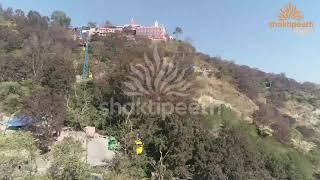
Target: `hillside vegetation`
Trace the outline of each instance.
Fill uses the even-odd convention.
[[[89,46],[89,68],[93,78],[85,81],[77,81],[77,75],[82,74],[84,53],[78,41],[74,40],[68,27],[70,20],[63,12],[56,13],[50,18],[41,15],[37,12],[31,11],[25,14],[22,10],[0,9],[0,112],[8,115],[26,115],[32,117],[34,123],[17,133],[0,135],[0,179],[12,179],[20,177],[32,179],[87,179],[91,173],[102,173],[105,179],[229,179],[270,179],[311,180],[320,178],[320,87],[312,83],[299,83],[283,74],[271,74],[252,68],[235,64],[217,57],[210,57],[198,52],[187,42],[176,40],[165,42],[156,42],[140,37],[132,38],[122,34],[110,34],[105,37],[93,36]],[[127,113],[123,110],[119,113],[111,113],[111,107],[104,104],[111,101],[123,104],[138,100],[125,94],[123,82],[127,82],[131,64],[143,63],[145,56],[152,58],[156,46],[161,60],[167,59],[179,68],[188,68],[185,79],[194,82],[194,91],[189,97],[168,99],[175,105],[182,102],[198,104],[205,109],[211,109],[213,113],[187,114],[172,113],[164,115]],[[79,142],[69,139],[58,146],[52,146],[60,132],[65,125],[79,131],[88,126],[94,126],[100,134],[116,137],[120,143],[117,155],[109,167],[96,168],[90,167],[80,158],[81,150]],[[34,156],[35,152],[43,154],[52,154],[54,160],[48,172],[40,175],[34,168]],[[136,155],[134,142],[139,131],[144,145],[143,155]],[[27,160],[15,161],[22,151],[29,152],[25,156]],[[139,101],[148,102],[148,97],[142,97]],[[8,153],[10,146],[15,150]]]

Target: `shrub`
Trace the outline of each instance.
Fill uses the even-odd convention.
[[[80,180],[86,180],[89,178],[90,174],[89,167],[83,160],[83,154],[84,156],[82,145],[80,142],[76,141],[71,138],[65,138],[62,143],[54,147],[52,154],[53,154],[53,161],[51,166],[49,170],[51,177],[55,179],[71,180],[75,179]]]
[[[29,95],[34,87],[33,88],[32,82],[26,81],[18,83],[19,82],[6,81],[8,82],[1,82],[0,85],[0,106],[1,110],[10,114],[14,113],[20,110],[22,105],[22,102],[23,98]]]
[[[262,139],[257,141],[258,150],[260,153],[262,159],[265,163],[266,168],[274,178],[279,179],[303,179],[307,180],[309,179],[313,179],[313,169],[312,164],[308,158],[303,154],[292,148],[284,145],[277,142],[274,139],[271,138],[262,140]]]
[[[9,134],[0,134],[0,179],[4,179],[23,178],[28,175],[32,175],[36,170],[35,160],[35,156],[36,148],[34,140],[30,133],[20,132]]]

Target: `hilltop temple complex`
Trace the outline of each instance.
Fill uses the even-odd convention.
[[[156,20],[153,26],[146,26],[138,24],[135,23],[133,19],[131,19],[130,23],[122,26],[114,26],[100,27],[92,28],[88,27],[76,28],[77,36],[81,39],[85,38],[83,36],[91,38],[90,37],[94,35],[103,36],[105,36],[111,33],[119,33],[129,35],[133,35],[138,36],[145,37],[149,39],[154,40],[166,41],[174,38],[168,34],[164,25],[160,25]]]

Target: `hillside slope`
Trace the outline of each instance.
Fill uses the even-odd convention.
[[[51,151],[58,153],[53,159],[54,163],[45,174],[49,179],[88,179],[89,173],[100,173],[110,179],[271,179],[319,179],[320,155],[319,145],[320,129],[320,91],[319,86],[311,83],[300,83],[288,78],[283,74],[271,74],[252,68],[235,64],[231,62],[197,52],[193,46],[187,42],[176,40],[157,42],[141,37],[124,34],[109,34],[103,37],[93,36],[89,44],[89,70],[92,77],[76,81],[76,76],[82,74],[84,54],[80,43],[72,37],[69,28],[31,10],[26,16],[20,11],[0,10],[0,22],[0,111],[10,115],[33,117],[33,123],[20,130],[31,132],[30,144],[37,146],[37,150],[45,154]],[[100,134],[116,137],[120,146],[115,157],[109,167],[91,167],[77,155],[83,153],[77,142],[70,144],[68,140],[52,150],[51,145],[55,143],[57,137],[65,126],[81,131],[87,126],[94,126]],[[158,103],[170,103],[175,106],[194,103],[205,108],[213,108],[212,114],[198,114],[174,112],[170,114],[144,113],[133,112],[133,108],[126,109],[128,104],[147,103],[151,101]],[[10,164],[0,158],[0,175],[18,171],[19,164]],[[128,86],[132,89],[147,89],[138,96],[129,95],[126,91],[130,79],[136,80]],[[143,155],[137,155],[135,143],[138,137],[143,143]],[[182,96],[166,94],[153,89],[175,89]],[[38,179],[39,174],[30,170],[31,178]],[[173,78],[165,72],[174,72],[174,68],[178,69]],[[194,84],[191,89],[182,86],[190,82]],[[26,178],[19,174],[9,178]],[[34,166],[32,157],[28,165]],[[153,84],[148,83],[148,78],[154,80]],[[6,159],[12,158],[5,153]],[[183,74],[179,69],[186,69]]]

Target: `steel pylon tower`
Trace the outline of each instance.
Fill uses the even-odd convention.
[[[88,51],[88,43],[86,43],[85,46],[84,61],[83,68],[82,79],[85,80],[88,78],[89,74],[89,65],[88,60],[89,62]]]

